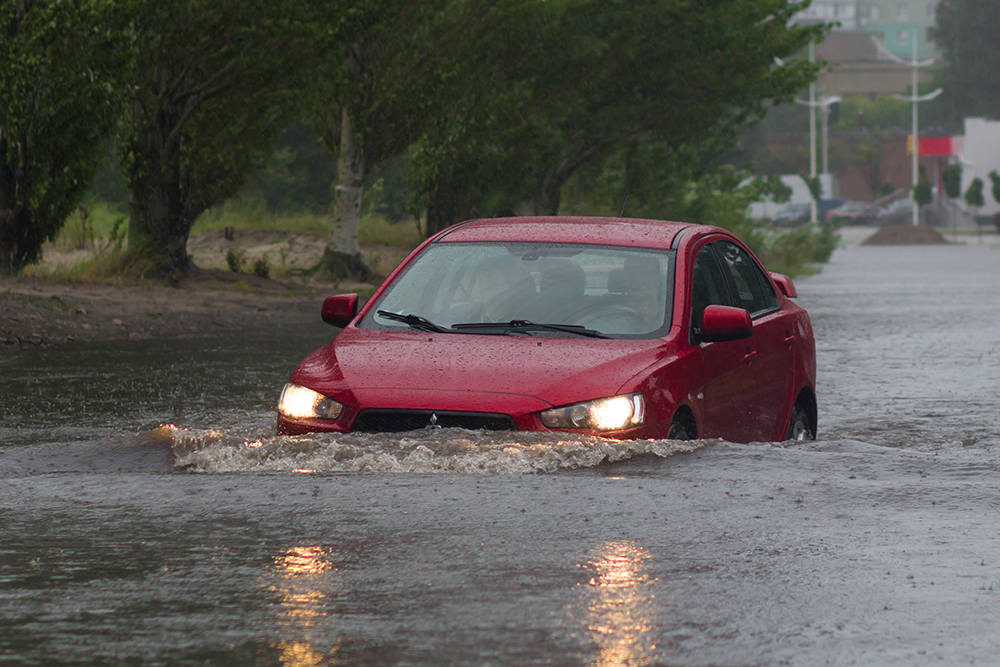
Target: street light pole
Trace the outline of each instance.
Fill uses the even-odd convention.
[[[907,61],[888,52],[882,43],[877,38],[871,37],[878,50],[882,55],[895,62],[912,68],[912,96],[895,95],[896,99],[912,102],[912,179],[911,198],[913,209],[913,226],[919,225],[919,207],[916,201],[916,189],[919,179],[919,147],[918,124],[918,103],[931,100],[943,93],[943,89],[938,89],[931,93],[922,96],[918,95],[918,68],[928,66],[934,63],[934,59],[918,61],[918,47],[917,36],[915,31],[911,34],[912,44],[912,61]]]
[[[816,141],[816,88],[814,79],[810,84],[809,94],[810,126],[810,179],[814,182],[817,176]],[[816,197],[814,196],[811,203],[811,222],[816,225],[818,216]],[[809,42],[809,59],[811,65],[815,60],[815,46],[814,40]]]
[[[810,111],[810,179],[817,179],[816,132],[816,120],[815,115],[818,108],[822,110],[823,114],[822,138],[823,142],[823,173],[828,174],[828,146],[827,142],[829,105],[840,102],[841,98],[836,96],[828,97],[824,94],[821,100],[816,100],[815,85],[810,84],[810,100],[794,99],[796,103],[809,107]],[[817,199],[813,197],[811,209],[811,217],[814,224],[818,221]],[[810,57],[813,55],[811,42]]]

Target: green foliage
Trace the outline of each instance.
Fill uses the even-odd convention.
[[[959,119],[972,116],[994,118],[1000,118],[1000,50],[995,48],[996,37],[1000,30],[1000,3],[986,0],[941,0],[936,9],[936,27],[930,30],[930,36],[944,53],[943,79],[947,82],[946,93],[947,102]]]
[[[230,271],[236,273],[241,272],[246,260],[246,254],[243,249],[233,246],[228,249],[225,257],[227,265]]]
[[[292,213],[309,212],[319,214],[328,211],[331,201],[331,184],[336,178],[336,161],[325,147],[320,143],[309,124],[296,121],[283,131],[273,145],[273,151],[263,168],[250,174],[245,185],[240,190],[236,199],[249,204],[259,204],[272,213]]]
[[[807,186],[813,199],[818,200],[821,198],[822,190],[821,179],[817,176],[813,177],[803,174],[801,177]]]
[[[261,278],[268,279],[270,275],[270,264],[266,254],[256,260],[253,265],[253,274]]]
[[[943,182],[946,197],[950,199],[957,199],[962,196],[961,189],[962,166],[959,164],[951,164],[944,168],[941,173],[941,178]]]
[[[933,200],[933,192],[931,184],[928,179],[927,172],[924,165],[920,165],[918,182],[913,191],[914,201],[919,206],[925,206],[930,204]]]
[[[988,176],[991,180],[991,189],[994,200],[998,203],[1000,203],[1000,174],[995,170],[990,172]]]
[[[964,196],[965,201],[969,206],[977,208],[981,207],[985,205],[985,201],[983,193],[984,189],[984,182],[978,177],[972,180],[969,187]]]
[[[201,212],[235,194],[250,174],[270,158],[275,140],[297,115],[296,97],[311,64],[316,60],[317,35],[323,33],[305,0],[253,4],[253,12],[239,0],[217,0],[208,4],[195,0],[150,3],[143,0],[122,0],[119,5],[128,17],[135,45],[128,109],[118,132],[117,151],[132,198],[129,250],[160,268],[186,270],[190,265],[185,243],[192,224]]]
[[[466,90],[425,134],[415,157],[412,185],[417,205],[428,210],[428,233],[469,215],[510,212],[553,213],[559,211],[562,186],[585,166],[620,160],[621,151],[633,144],[654,144],[665,158],[695,160],[693,167],[673,162],[696,176],[707,172],[735,147],[740,132],[763,116],[766,101],[787,101],[818,69],[799,59],[775,68],[774,57],[791,57],[822,32],[822,27],[802,28],[789,23],[799,6],[782,0],[735,0],[731,2],[629,2],[626,9],[607,2],[568,1],[557,3],[530,3],[527,12],[491,15],[491,56],[464,59]],[[630,179],[643,178],[636,170],[630,171]]]
[[[54,239],[61,226],[77,206],[103,159],[106,137],[114,121],[125,46],[122,36],[114,27],[115,5],[109,0],[38,0],[31,2],[0,0],[0,193],[0,273],[15,273],[40,257],[43,242]]]

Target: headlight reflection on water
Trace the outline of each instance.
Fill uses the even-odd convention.
[[[650,557],[649,552],[630,541],[607,542],[597,547],[594,557],[584,566],[597,572],[582,589],[584,620],[592,641],[599,647],[599,653],[591,663],[595,667],[632,667],[651,664],[653,660],[654,640],[654,627],[656,608],[653,602],[652,585],[657,581],[646,573],[646,564]]]
[[[319,546],[298,546],[290,549],[281,556],[274,559],[275,569],[280,579],[271,589],[279,595],[278,631],[281,636],[290,638],[277,642],[275,646],[280,650],[280,663],[289,667],[312,667],[329,663],[331,655],[336,653],[338,646],[334,645],[327,654],[315,647],[313,634],[322,630],[316,627],[318,621],[327,615],[327,595],[324,591],[329,585],[329,574],[336,570],[329,561],[327,552]]]

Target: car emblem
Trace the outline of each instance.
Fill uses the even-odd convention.
[[[438,419],[435,412],[431,414],[430,421],[429,425],[424,428],[426,429],[442,429],[443,427],[437,424]]]

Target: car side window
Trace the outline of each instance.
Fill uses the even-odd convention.
[[[778,308],[779,302],[773,288],[759,267],[743,249],[729,242],[718,242],[718,246],[734,280],[741,306],[753,316]]]
[[[716,254],[710,246],[704,246],[696,255],[692,273],[692,303],[691,328],[700,328],[702,313],[708,305],[734,305],[732,299],[725,274]]]

